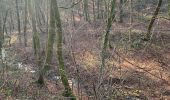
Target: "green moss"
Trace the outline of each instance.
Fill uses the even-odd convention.
[[[62,36],[62,27],[60,18],[60,14],[58,9],[57,2],[56,0],[52,0],[51,2],[53,6],[55,9],[55,17],[57,29],[57,53],[58,57],[59,69],[60,74],[62,83],[63,83],[65,89],[65,93],[64,91],[63,96],[68,97],[74,97],[74,96],[68,82],[67,76],[65,70],[63,55],[62,50],[62,41],[63,43]],[[70,99],[72,100],[76,100],[76,98],[74,99]]]

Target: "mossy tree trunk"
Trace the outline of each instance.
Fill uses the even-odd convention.
[[[62,33],[62,27],[61,23],[60,16],[58,8],[57,2],[56,0],[52,0],[57,3],[53,3],[57,6],[55,6],[55,15],[57,30],[57,52],[59,67],[59,71],[61,76],[61,80],[64,86],[65,90],[65,93],[64,91],[63,96],[68,97],[73,97],[71,100],[76,100],[76,98],[73,98],[76,96],[74,96],[72,91],[69,85],[67,76],[66,74],[64,62],[62,48],[63,41],[62,38],[63,40]]]
[[[106,57],[105,53],[106,55],[106,51],[109,41],[109,37],[110,31],[112,24],[113,21],[115,17],[115,0],[112,0],[111,3],[111,9],[109,14],[109,18],[107,20],[107,26],[105,32],[106,30],[103,40],[103,44],[101,45],[103,45],[101,54],[101,58],[102,62],[101,60],[102,63],[100,69],[100,75],[99,80],[100,78],[99,83],[101,83],[103,79],[103,75],[105,66],[105,61]]]
[[[50,25],[48,35],[48,40],[46,48],[46,55],[45,62],[42,69],[41,68],[40,75],[38,81],[38,83],[43,84],[44,84],[44,78],[43,77],[46,72],[50,67],[51,62],[53,53],[53,46],[55,38],[55,11],[54,6],[56,6],[54,1],[56,0],[51,0],[50,7]]]
[[[144,40],[148,41],[149,40],[150,40],[151,35],[151,31],[156,18],[157,18],[157,16],[159,12],[160,8],[162,4],[162,0],[159,0],[158,4],[154,13],[150,21],[147,32],[146,36]]]
[[[36,22],[35,9],[34,10],[35,7],[33,1],[34,0],[28,0],[29,14],[31,18],[32,24],[32,28],[33,32],[32,30],[33,34],[32,36],[33,44],[33,48],[34,54],[36,58],[37,65],[40,67],[41,63],[40,56],[40,40],[39,33],[37,31]]]

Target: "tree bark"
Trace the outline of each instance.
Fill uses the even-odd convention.
[[[119,22],[122,23],[123,23],[123,0],[120,0],[119,3]]]
[[[96,21],[96,17],[95,4],[95,0],[92,0],[93,4],[93,8],[92,6],[93,10],[93,20]]]
[[[18,0],[16,0],[16,9],[17,17],[18,29],[18,33],[19,43],[21,44],[22,43],[21,38],[21,30],[20,19],[19,8],[18,4]]]
[[[54,5],[55,7],[54,3],[55,4],[54,0],[51,0],[50,9],[50,25],[48,35],[48,40],[46,48],[46,55],[45,62],[42,69],[41,68],[40,75],[38,81],[38,83],[43,84],[44,84],[44,78],[43,77],[46,72],[50,67],[49,64],[50,66],[52,58],[53,52],[53,46],[55,38],[55,12]]]
[[[28,2],[29,8],[29,12],[31,19],[32,24],[33,36],[32,34],[33,38],[32,36],[33,41],[33,45],[34,53],[35,55],[39,55],[40,49],[40,44],[39,35],[37,31],[36,22],[35,10],[33,4],[32,0],[29,0],[29,4]]]
[[[148,41],[149,40],[150,40],[151,35],[151,31],[156,18],[157,18],[157,16],[159,12],[160,8],[162,4],[162,0],[159,0],[158,4],[152,18],[150,21],[147,32],[146,36],[144,40]]]
[[[168,12],[169,10],[168,14],[170,18],[170,0],[168,0]]]
[[[2,26],[1,13],[0,14],[0,56],[1,54],[2,47],[3,41],[3,37]]]
[[[101,6],[100,8],[101,4],[101,0],[97,0],[97,18],[99,19],[101,17],[100,10]]]
[[[36,22],[35,9],[34,10],[35,6],[34,8],[32,0],[28,0],[29,2],[28,1],[29,13],[30,17],[31,17],[33,34],[32,36],[34,37],[32,37],[33,43],[33,49],[36,60],[37,65],[40,69],[41,62],[40,55],[40,39],[38,31],[37,33]]]
[[[112,0],[111,3],[111,10],[109,16],[109,18],[107,20],[107,26],[105,31],[106,31],[105,35],[104,36],[104,41],[102,45],[103,45],[102,50],[101,56],[102,62],[100,69],[100,79],[99,77],[100,81],[99,79],[99,84],[102,82],[103,78],[104,71],[105,65],[105,58],[106,50],[108,45],[110,32],[110,29],[112,25],[113,20],[115,17],[115,0]]]
[[[64,62],[62,48],[63,41],[62,38],[63,40],[62,33],[62,27],[61,23],[60,16],[58,8],[57,2],[56,0],[52,0],[57,3],[53,3],[55,4],[55,15],[57,30],[57,51],[58,59],[59,67],[59,71],[61,76],[61,80],[64,86],[65,90],[65,93],[64,91],[63,96],[68,97],[72,97],[72,99],[70,100],[76,100],[75,96],[74,96],[72,91],[69,85],[67,76],[66,74]]]
[[[89,21],[89,17],[88,8],[88,0],[84,0],[83,5],[84,3],[84,7],[82,8],[84,8],[84,12],[85,20],[88,21]]]
[[[28,2],[29,1],[25,0],[25,15],[24,28],[24,45],[27,46],[27,32],[26,34],[27,30],[27,23],[28,17],[27,19],[28,13],[28,8],[27,10],[28,6]]]
[[[129,1],[130,11],[130,24],[129,37],[129,42],[131,42],[131,38],[132,30],[133,16],[133,1],[131,0]]]

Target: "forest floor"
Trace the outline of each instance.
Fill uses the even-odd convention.
[[[111,86],[117,93],[116,100],[170,100],[170,29],[169,31],[170,22],[165,20],[161,20],[154,25],[153,32],[154,33],[152,37],[151,42],[142,41],[141,38],[146,33],[147,25],[146,23],[133,22],[131,33],[129,36],[130,31],[129,30],[130,24],[121,23],[114,23],[111,30],[110,39],[110,43],[111,47],[107,49],[106,60],[106,71],[105,69],[103,84]],[[14,33],[11,43],[11,47],[8,46],[6,50],[7,54],[6,61],[3,61],[4,69],[1,73],[1,77],[3,81],[0,81],[0,100],[15,100],[17,99],[22,100],[26,99],[37,100],[63,100],[61,95],[64,88],[63,87],[60,81],[58,72],[57,67],[56,51],[54,49],[54,56],[53,61],[51,65],[51,69],[46,76],[46,86],[44,87],[38,86],[35,82],[37,79],[38,74],[33,53],[32,54],[31,35],[29,35],[28,47],[24,47],[16,42],[16,34]],[[102,22],[98,22],[90,23],[82,21],[82,22],[77,19],[74,27],[67,22],[63,23],[64,32],[65,40],[63,51],[64,53],[65,63],[70,84],[73,88],[75,94],[84,100],[88,100],[88,99],[89,97],[94,95],[94,89],[97,82],[99,67],[101,64],[101,58],[100,58],[102,38],[103,31],[105,28]],[[44,50],[47,37],[47,33],[40,33],[42,43],[43,47],[42,52],[42,60],[44,56]],[[78,84],[80,84],[80,88],[78,90]],[[89,100],[93,100],[93,98],[89,99]]]

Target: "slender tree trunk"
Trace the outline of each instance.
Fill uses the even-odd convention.
[[[146,40],[146,41],[150,40],[151,32],[153,25],[158,14],[161,6],[162,4],[162,0],[159,0],[158,4],[152,18],[150,21],[147,32],[146,36],[144,40]]]
[[[27,32],[26,34],[27,30],[27,22],[28,18],[27,20],[28,12],[28,8],[27,10],[28,6],[27,8],[28,2],[29,1],[25,0],[25,15],[24,28],[24,45],[27,46]]]
[[[101,56],[102,62],[100,69],[100,79],[99,77],[100,81],[99,79],[99,85],[100,85],[103,79],[104,70],[105,66],[106,52],[106,50],[108,45],[109,39],[110,29],[112,25],[113,20],[115,17],[115,0],[112,0],[111,3],[111,8],[110,12],[109,17],[107,20],[107,26],[105,32],[106,30],[106,32],[104,36],[104,40],[102,50]]]
[[[20,19],[19,8],[18,4],[18,0],[16,0],[16,11],[17,17],[18,29],[18,33],[19,43],[21,44],[22,43],[21,40],[21,30]]]
[[[75,14],[74,13],[75,9],[74,6],[71,10],[71,13],[73,25],[75,28],[76,23],[75,22]],[[75,2],[74,0],[71,1],[73,5]]]
[[[6,24],[8,15],[8,11],[10,10],[7,10],[3,19],[3,25],[2,29],[3,35],[3,40],[4,38],[4,34],[6,30]]]
[[[60,16],[58,8],[57,2],[56,0],[52,0],[57,3],[54,3],[55,7],[55,15],[57,30],[57,51],[58,59],[59,67],[59,71],[61,76],[61,80],[64,86],[65,90],[65,93],[64,91],[63,96],[68,97],[73,97],[71,100],[76,100],[76,98],[73,98],[76,96],[74,96],[72,91],[69,85],[67,76],[66,74],[64,62],[62,48],[63,41],[62,38],[63,40],[62,33],[62,27],[61,23]]]
[[[33,1],[32,0],[28,0],[29,15],[30,15],[32,23],[32,27],[33,33],[32,37],[33,43],[33,48],[34,54],[36,58],[37,65],[39,68],[41,64],[40,55],[40,44],[39,33],[37,32],[36,23],[35,8],[33,5]]]
[[[130,0],[129,4],[130,6],[130,23],[134,22],[133,21],[133,0]]]
[[[88,8],[88,0],[84,0],[83,5],[84,3],[84,12],[85,20],[88,21],[89,21],[89,17]]]
[[[46,21],[45,22],[45,18],[44,11],[43,13],[41,6],[40,9],[40,14],[44,25]]]
[[[49,68],[51,66],[49,66],[51,63],[53,52],[53,46],[55,38],[55,9],[54,8],[55,4],[54,0],[51,0],[50,11],[50,25],[48,35],[48,41],[46,49],[46,55],[45,62],[41,71],[40,72],[40,76],[38,80],[38,83],[43,84],[44,84],[44,80],[43,77],[46,72]]]
[[[96,17],[95,4],[95,0],[92,0],[93,4],[93,20],[96,21]]]
[[[13,17],[13,14],[11,10],[10,17],[12,29],[13,31],[15,28]]]
[[[12,11],[10,11],[10,15],[9,18],[10,16],[9,22],[10,26],[9,24],[10,30],[10,34],[12,34],[13,28],[13,20],[11,18]]]
[[[48,27],[49,17],[48,16],[49,7],[48,3],[49,5],[49,0],[46,0],[46,31],[48,34]]]
[[[104,18],[106,18],[107,20],[108,16],[108,10],[109,12],[108,7],[109,9],[108,5],[109,3],[110,5],[109,0],[104,0],[104,8],[105,6],[104,12],[104,16],[103,14]]]
[[[133,11],[133,2],[134,1],[130,0],[129,4],[130,6],[130,25],[129,38],[129,42],[131,42],[131,38],[132,30],[133,16],[133,13],[132,15]]]
[[[101,7],[101,0],[97,0],[97,18],[99,19],[101,16],[100,11],[101,11],[100,7],[101,9],[100,5]]]
[[[33,44],[34,54],[37,55],[39,51],[40,47],[39,35],[37,31],[36,22],[35,10],[33,5],[33,1],[31,0],[29,0],[29,4],[28,2],[29,8],[29,13],[31,17],[32,26],[33,32],[33,36],[32,34],[33,38],[32,36],[33,40]]]
[[[168,12],[169,10],[168,14],[170,18],[170,0],[168,0]]]
[[[123,23],[123,0],[120,0],[119,3],[119,22],[122,23]]]
[[[3,36],[2,25],[1,12],[0,14],[0,56],[1,54],[2,47],[3,41]]]

